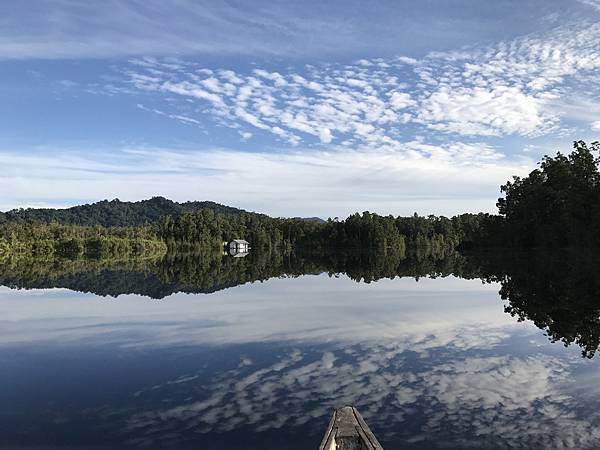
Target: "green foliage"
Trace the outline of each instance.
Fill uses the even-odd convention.
[[[111,228],[74,226],[67,226],[57,224],[13,222],[0,225],[0,255],[23,256],[77,258],[85,256],[95,258],[117,258],[133,256],[163,255],[166,251],[166,245],[150,227],[125,228],[115,227]]]
[[[584,141],[575,141],[573,152],[566,156],[559,152],[555,157],[545,156],[540,164],[540,168],[533,171],[525,178],[515,177],[500,188],[506,197],[498,199],[499,214],[505,219],[504,236],[508,245],[527,248],[532,247],[560,248],[578,246],[583,247],[600,245],[600,174],[598,168],[600,160],[591,153],[600,150],[600,143],[595,142],[588,146]]]
[[[69,238],[67,239],[62,239],[57,241],[54,247],[55,252],[58,256],[67,257],[78,257],[83,255],[84,250],[84,246],[83,241],[79,238]]]
[[[210,210],[203,210],[193,213],[186,213],[175,218],[169,216],[161,218],[157,226],[159,236],[173,248],[197,251],[204,248],[215,248],[233,239],[244,239],[250,242],[254,250],[276,249],[283,250],[294,248],[371,250],[382,251],[393,249],[403,253],[410,249],[419,249],[425,253],[436,253],[455,250],[465,235],[460,221],[438,216],[421,217],[416,214],[412,217],[380,216],[369,212],[353,214],[343,221],[331,220],[324,222],[308,221],[301,219],[284,219],[252,214],[241,214],[235,217],[222,215]]]
[[[48,223],[53,222],[70,225],[92,226],[97,225],[105,227],[134,227],[156,222],[160,217],[167,215],[175,217],[184,213],[207,209],[223,214],[238,215],[245,211],[209,201],[200,201],[179,203],[160,197],[154,197],[150,199],[137,202],[123,202],[117,199],[110,201],[106,200],[91,204],[81,205],[64,209],[37,208],[19,209],[0,214],[0,223],[7,222],[43,222]]]
[[[184,213],[176,217],[163,216],[152,226],[133,227],[69,226],[56,223],[31,223],[19,221],[0,224],[0,252],[5,253],[44,256],[109,258],[127,255],[153,254],[164,253],[166,248],[179,252],[219,251],[223,249],[223,244],[234,239],[245,239],[249,241],[254,251],[276,251],[288,252],[295,248],[352,250],[385,252],[394,251],[404,254],[409,251],[427,255],[455,251],[465,234],[460,221],[437,216],[421,217],[416,215],[406,218],[389,216],[385,217],[367,212],[352,215],[343,221],[331,220],[324,222],[276,218],[250,213],[242,213],[236,216],[220,214],[207,208],[191,213]]]

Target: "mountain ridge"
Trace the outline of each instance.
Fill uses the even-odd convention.
[[[236,216],[243,214],[266,216],[263,214],[206,200],[202,201],[188,201],[179,203],[161,196],[156,196],[149,199],[137,201],[106,200],[64,208],[37,208],[15,209],[0,213],[0,223],[11,222],[56,222],[67,225],[82,225],[91,226],[98,225],[106,227],[117,226],[137,226],[155,222],[162,216],[171,216],[176,217],[184,213],[208,209],[220,214]],[[311,217],[301,220],[318,221],[323,221],[321,218]]]

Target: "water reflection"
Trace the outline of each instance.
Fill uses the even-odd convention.
[[[294,277],[310,274],[327,273],[332,276],[344,274],[357,281],[369,283],[383,278],[410,277],[418,278],[456,275],[470,279],[478,275],[473,266],[468,265],[469,260],[457,253],[435,257],[428,255],[407,255],[397,252],[389,252],[385,254],[353,252],[298,254],[294,253],[262,252],[243,253],[244,258],[238,258],[216,252],[193,254],[168,254],[162,259],[142,259],[119,261],[84,259],[77,260],[21,258],[0,260],[0,285],[21,289],[54,288],[58,287],[105,296],[118,296],[124,294],[137,294],[160,300],[176,292],[195,293],[210,293],[250,282],[261,281],[276,277]]]
[[[175,422],[185,429],[195,429],[202,433],[227,433],[250,424],[257,433],[300,429],[311,421],[320,423],[323,429],[333,407],[351,403],[359,406],[383,441],[395,448],[413,445],[428,448],[442,446],[489,448],[499,447],[522,448],[592,447],[599,442],[598,415],[594,412],[594,402],[584,402],[566,394],[565,389],[573,375],[565,362],[548,355],[508,356],[455,349],[449,352],[433,346],[422,354],[393,343],[381,343],[370,345],[349,345],[327,350],[295,348],[279,354],[276,362],[256,364],[247,355],[235,369],[220,373],[200,388],[197,378],[177,379],[150,389],[172,396],[166,404],[133,415],[126,420],[128,431],[144,431],[144,445],[163,439]],[[581,414],[586,408],[592,415]],[[147,391],[136,393],[143,398]],[[177,383],[175,390],[170,383]]]
[[[600,268],[600,261],[597,257],[578,253],[565,255],[543,254],[520,255],[505,266],[501,280],[500,296],[509,302],[504,310],[521,321],[530,319],[540,328],[545,330],[553,342],[560,341],[565,345],[575,343],[582,348],[582,354],[589,358],[593,357],[600,344],[600,279],[597,275]]]
[[[160,261],[122,262],[118,267],[97,261],[5,262],[0,275],[2,284],[27,290],[0,289],[0,384],[0,442],[19,447],[50,443],[56,448],[75,448],[93,444],[99,448],[316,449],[333,407],[355,403],[386,448],[597,448],[600,444],[598,361],[592,358],[597,345],[597,282],[593,279],[594,259],[580,255],[447,255],[443,258],[391,255],[290,255],[249,253],[244,259],[177,254]],[[578,346],[565,348],[552,342],[576,343],[588,358],[580,358]],[[155,303],[131,293],[168,299]],[[115,302],[83,292],[120,297]],[[211,292],[210,296],[188,295]]]
[[[434,278],[452,275],[467,279],[479,278],[487,282],[499,281],[501,298],[507,301],[505,311],[521,321],[530,320],[546,331],[553,342],[560,341],[567,345],[575,343],[581,347],[583,356],[592,358],[600,344],[600,279],[595,275],[600,267],[600,259],[579,253],[478,254],[466,255],[455,253],[435,258],[430,255],[406,255],[392,252],[385,254],[348,252],[300,255],[271,252],[244,253],[244,258],[229,257],[209,252],[202,254],[171,254],[160,260],[111,261],[53,259],[49,261],[24,258],[0,261],[0,284],[11,288],[28,289],[57,287],[104,296],[135,294],[161,299],[178,292],[191,293],[210,293],[251,282],[262,281],[276,277],[294,277],[310,274],[326,273],[330,276],[346,275],[356,281],[368,283],[385,278],[410,277],[417,279],[424,277]]]

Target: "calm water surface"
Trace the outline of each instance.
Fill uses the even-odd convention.
[[[159,300],[134,294],[105,297],[64,288],[14,290],[21,285],[13,281],[0,289],[0,447],[9,448],[317,449],[333,409],[350,403],[357,406],[386,450],[409,448],[600,448],[600,375],[597,358],[582,357],[582,346],[554,342],[530,320],[520,321],[503,310],[510,303],[499,296],[500,283],[448,276],[416,279],[407,277],[359,283],[342,274],[332,277],[322,273],[243,284],[207,294],[173,293]],[[127,282],[120,280],[121,289],[127,291]]]

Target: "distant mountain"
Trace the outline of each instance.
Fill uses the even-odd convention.
[[[0,212],[0,223],[21,221],[56,222],[69,225],[85,225],[90,226],[99,225],[107,227],[114,226],[137,226],[157,221],[161,216],[177,216],[185,212],[192,212],[204,209],[210,209],[217,213],[236,216],[243,213],[252,214],[256,213],[210,201],[192,201],[180,203],[158,196],[147,200],[132,202],[122,201],[115,199],[110,201],[105,200],[94,203],[75,206],[63,209],[45,208],[38,208],[16,209],[6,212]],[[297,218],[297,219],[314,222],[325,223],[323,219],[317,217]]]
[[[308,222],[325,223],[327,222],[323,219],[319,217],[304,217],[298,219],[306,221]]]
[[[239,215],[248,211],[209,201],[193,201],[180,203],[161,197],[154,197],[150,199],[134,202],[124,202],[117,199],[109,201],[105,200],[95,203],[76,206],[64,209],[40,208],[16,209],[0,214],[0,222],[25,221],[39,221],[46,222],[55,221],[63,224],[76,225],[127,226],[136,226],[154,222],[165,215],[177,216],[185,212],[192,212],[204,209],[210,209],[218,213],[232,215]]]

